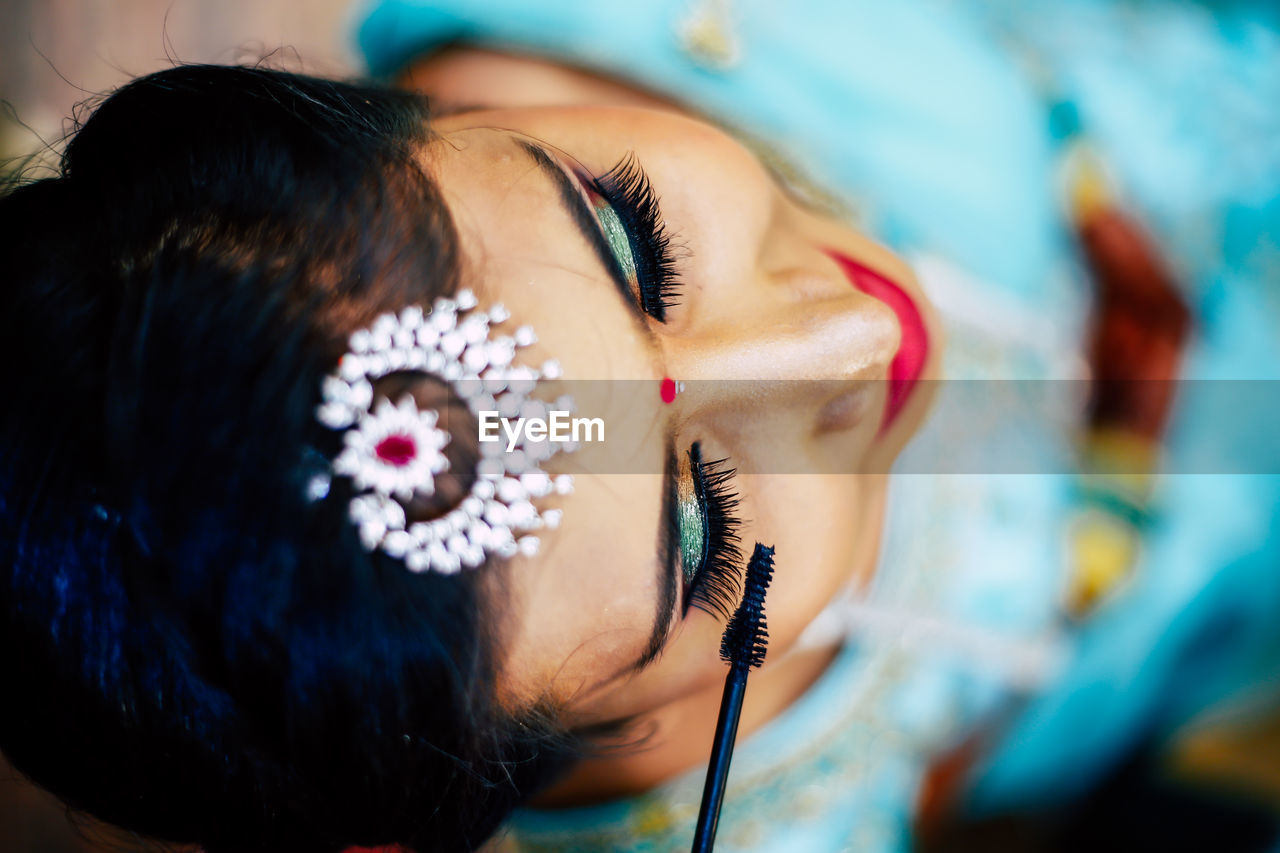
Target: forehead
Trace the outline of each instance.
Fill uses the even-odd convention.
[[[601,418],[606,426],[604,444],[583,443],[573,454],[556,454],[546,468],[575,474],[575,492],[562,498],[563,522],[557,531],[542,531],[540,552],[532,558],[516,557],[504,576],[498,633],[505,651],[499,689],[516,701],[548,697],[564,702],[586,692],[637,658],[648,645],[660,596],[657,538],[662,501],[665,430],[658,392],[660,372],[652,342],[637,326],[592,250],[560,203],[558,192],[507,131],[487,128],[446,129],[423,153],[423,164],[438,184],[458,230],[464,258],[463,283],[476,291],[483,305],[501,301],[511,311],[510,325],[532,325],[539,340],[521,354],[532,365],[554,357],[564,369],[565,387],[550,391],[574,396],[578,415]]]

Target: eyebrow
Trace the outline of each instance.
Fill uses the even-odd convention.
[[[528,140],[513,137],[518,146],[552,182],[558,191],[562,205],[573,220],[578,229],[591,246],[613,282],[630,314],[644,325],[644,316],[624,272],[609,246],[595,214],[577,185],[560,164],[542,147]]]

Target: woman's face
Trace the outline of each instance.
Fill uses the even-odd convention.
[[[644,109],[570,107],[473,111],[440,118],[423,160],[440,185],[463,242],[465,280],[485,304],[500,301],[539,334],[529,362],[558,358],[567,380],[628,380],[594,383],[587,415],[604,420],[608,442],[555,457],[550,468],[577,473],[574,493],[562,499],[563,524],[545,533],[537,556],[516,558],[508,571],[499,633],[505,652],[499,690],[513,704],[548,698],[567,709],[572,724],[589,724],[646,714],[721,685],[725,669],[717,654],[725,619],[704,603],[721,588],[734,605],[743,564],[730,548],[735,530],[747,555],[755,540],[777,547],[775,578],[767,599],[769,666],[782,659],[804,628],[843,586],[865,578],[873,565],[885,482],[882,473],[923,415],[926,393],[911,381],[932,371],[938,350],[936,325],[909,269],[887,250],[845,226],[809,211],[780,188],[754,155],[722,131],[678,114]],[[650,182],[662,235],[653,235],[635,192],[641,172]],[[663,402],[660,390],[665,376],[685,385],[673,402]],[[913,351],[894,365],[904,339]],[[623,174],[609,170],[630,157]]]

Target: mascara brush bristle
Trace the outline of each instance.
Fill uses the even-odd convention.
[[[764,613],[764,598],[772,578],[774,549],[757,543],[747,568],[743,597],[741,602],[730,619],[723,634],[720,653],[723,660],[736,668],[749,669],[758,667],[764,662],[768,636]]]

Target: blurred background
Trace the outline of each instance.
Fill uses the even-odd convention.
[[[346,23],[352,3],[347,0],[224,0],[1,0],[0,5],[0,98],[8,104],[0,121],[0,157],[7,160],[61,138],[77,103],[142,75],[179,62],[248,62],[279,50],[287,63],[323,75],[347,75],[357,66]]]

